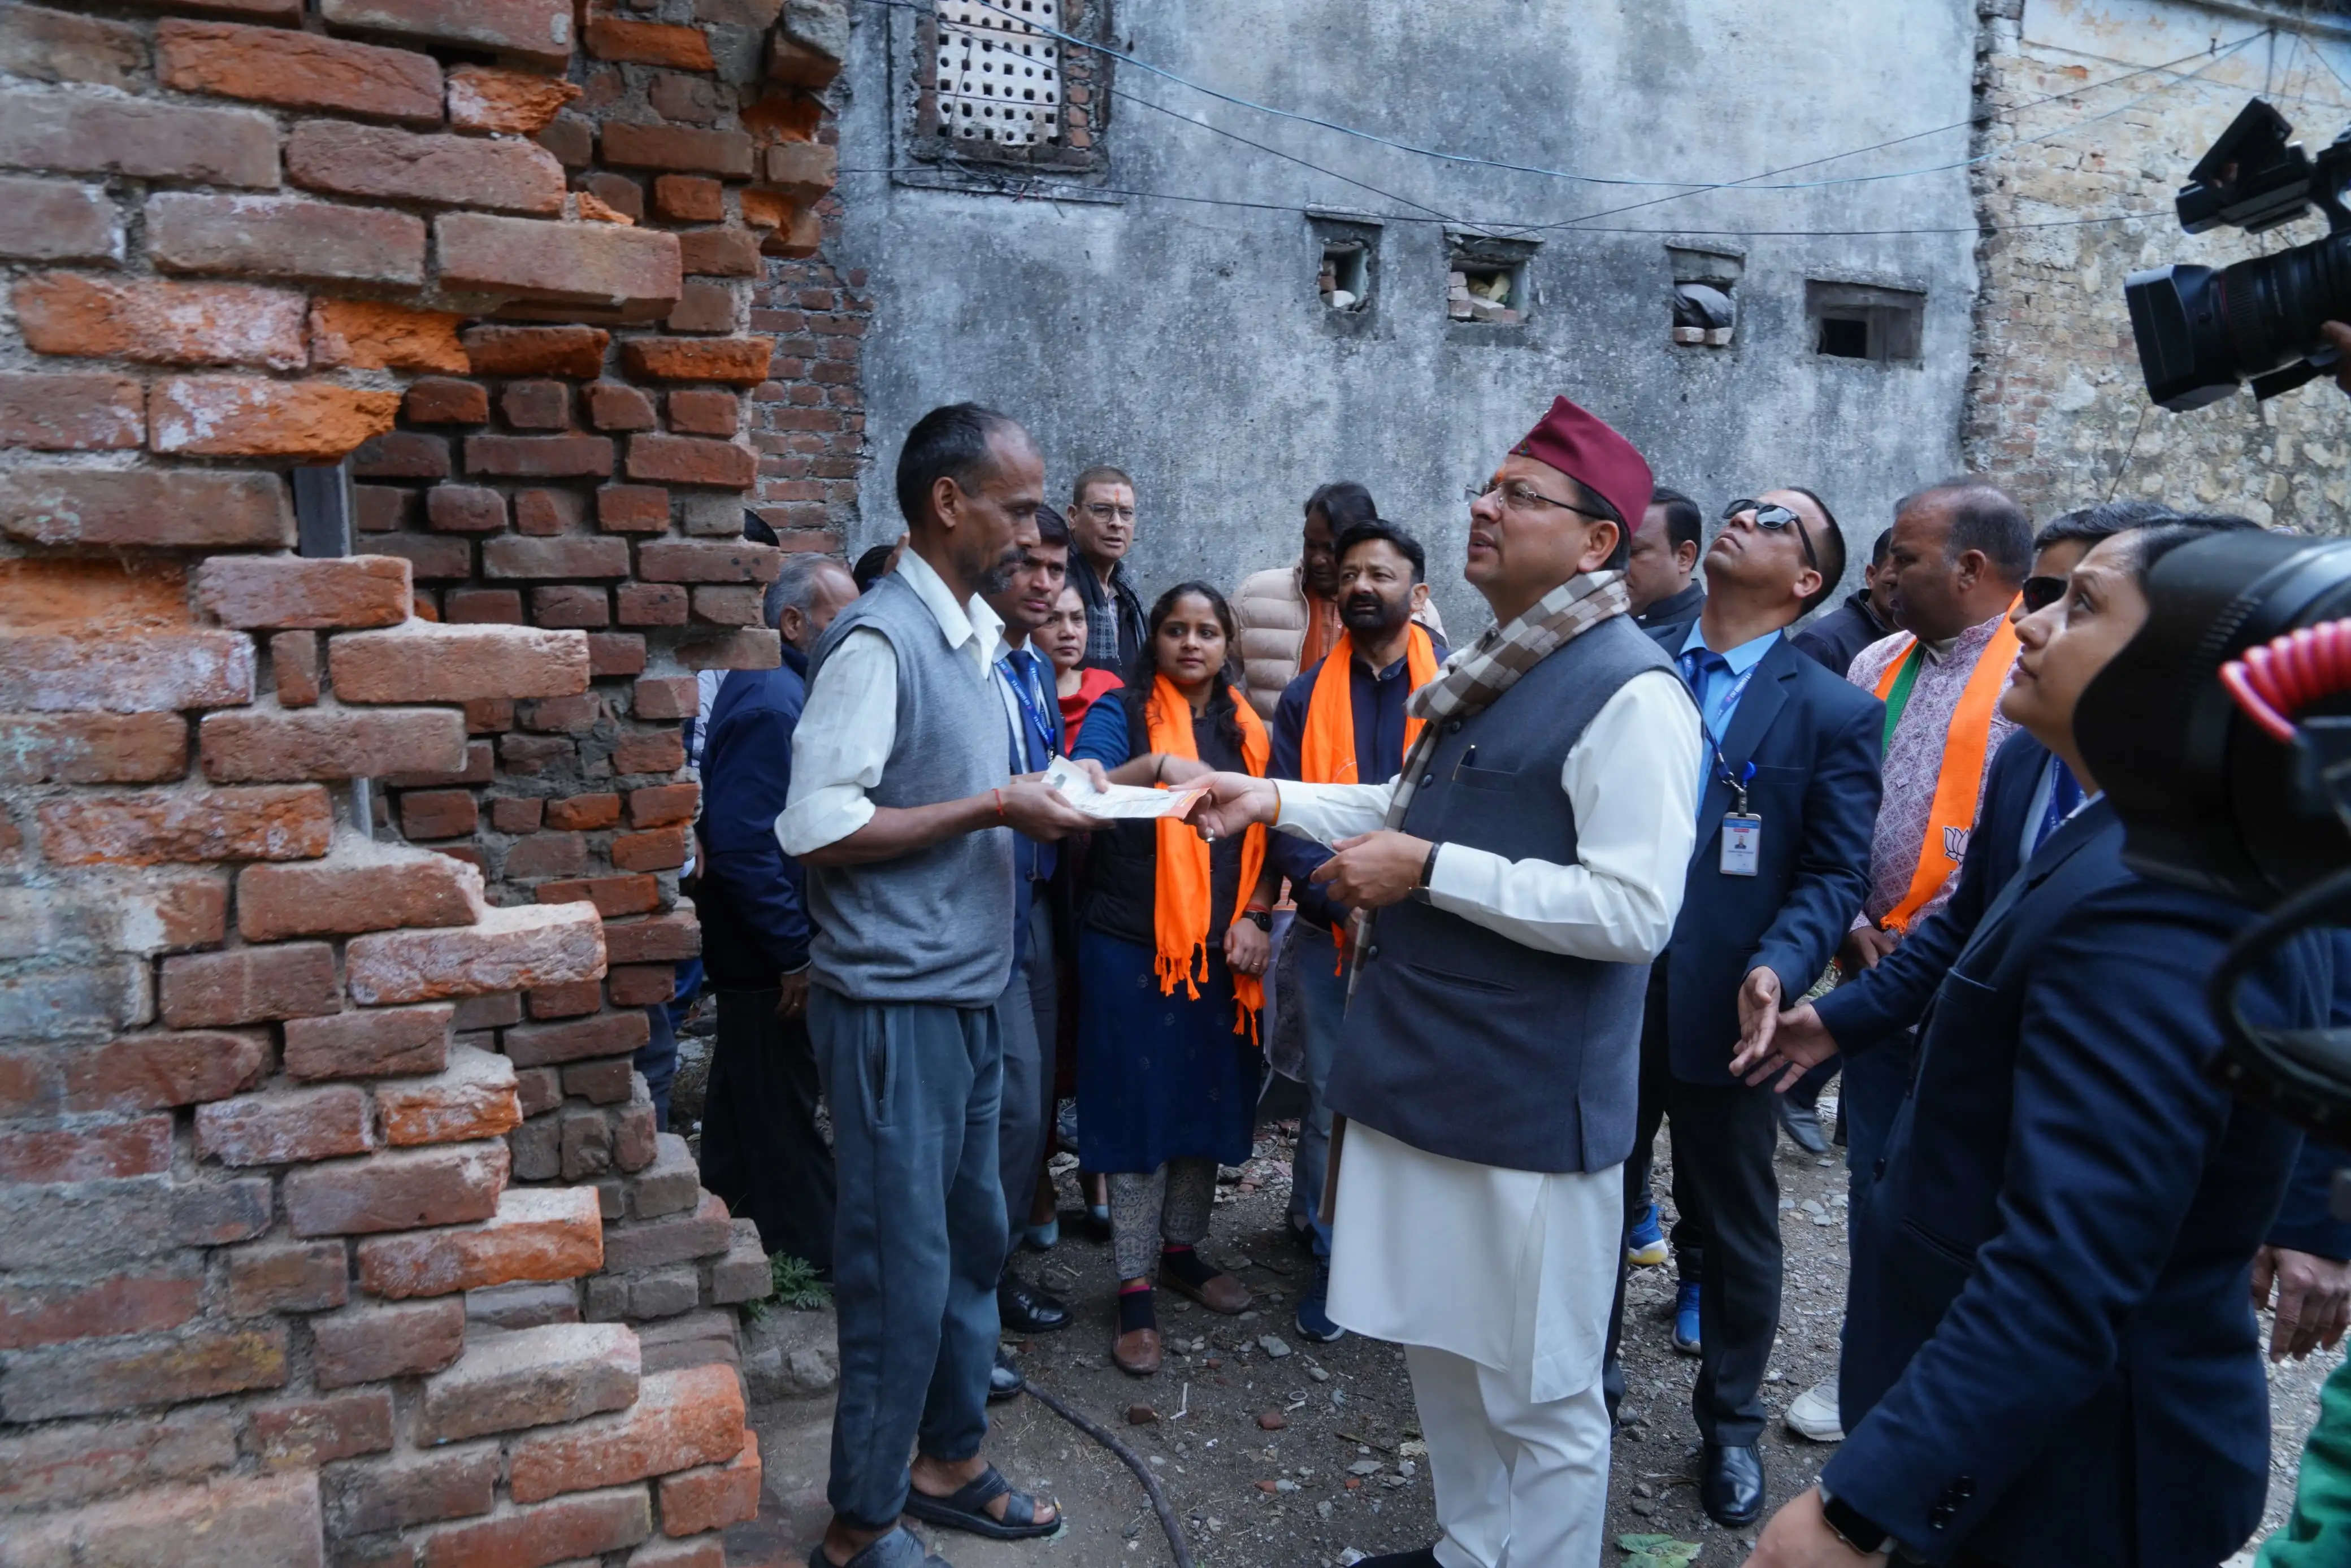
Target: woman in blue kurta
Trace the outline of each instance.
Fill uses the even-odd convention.
[[[1270,956],[1270,876],[1259,839],[1230,838],[1204,846],[1186,824],[1165,821],[1122,822],[1094,836],[1080,911],[1079,1118],[1087,1168],[1111,1173],[1113,1245],[1122,1291],[1114,1361],[1134,1375],[1155,1373],[1160,1364],[1152,1276],[1217,1312],[1237,1314],[1250,1303],[1238,1281],[1202,1261],[1195,1249],[1207,1234],[1218,1163],[1238,1164],[1249,1156],[1261,1062],[1253,1016]],[[1123,779],[1177,782],[1205,769],[1264,772],[1267,742],[1262,724],[1236,688],[1232,611],[1216,590],[1196,581],[1173,588],[1152,607],[1144,646],[1123,690],[1092,712],[1074,755],[1098,761]]]

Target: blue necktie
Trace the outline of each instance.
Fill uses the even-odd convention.
[[[1041,770],[1050,760],[1054,736],[1040,731],[1038,715],[1042,711],[1035,673],[1039,661],[1033,651],[1025,649],[1008,650],[999,660],[999,666],[1013,687],[1020,714],[1019,737],[1011,749],[1013,772],[1023,773]],[[1032,875],[1040,880],[1051,877],[1058,862],[1057,845],[1021,838],[1019,841]]]

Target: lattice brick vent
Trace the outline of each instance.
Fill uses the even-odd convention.
[[[938,0],[938,100],[943,127],[952,138],[1014,146],[1055,142],[1060,138],[1058,43],[1041,28],[1059,29],[1057,0]]]

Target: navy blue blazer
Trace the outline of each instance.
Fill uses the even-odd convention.
[[[804,873],[797,862],[784,855],[775,834],[775,820],[785,807],[791,777],[791,739],[805,702],[807,659],[788,643],[775,670],[729,672],[704,720],[707,727],[702,763],[703,814],[698,829],[704,852],[700,898],[706,974],[716,988],[770,988],[781,974],[805,966],[812,931],[804,899]]]
[[[1913,1083],[1857,1215],[1841,1390],[1847,1439],[1822,1473],[1823,1485],[1934,1563],[1967,1548],[2001,1564],[2207,1568],[2232,1553],[2260,1521],[2270,1460],[2266,1385],[2249,1294],[2250,1260],[2274,1215],[2297,1142],[2274,1117],[2232,1100],[2207,1071],[2220,1046],[2201,988],[2228,942],[2252,916],[2204,894],[2141,881],[2123,866],[2120,820],[2100,800],[2063,825],[1990,905],[1928,1007]],[[2269,985],[2247,988],[2249,1014],[2311,1024],[2327,1016],[2332,963],[2315,940],[2292,951]]]
[[[1748,809],[1763,819],[1757,876],[1724,875],[1720,870],[1721,822],[1735,802],[1710,752],[1698,815],[1699,828],[1673,938],[1663,956],[1669,1062],[1677,1079],[1694,1083],[1731,1084],[1728,1065],[1740,1035],[1736,996],[1748,972],[1761,965],[1778,975],[1784,1005],[1792,1006],[1820,978],[1865,898],[1873,826],[1880,803],[1883,704],[1870,693],[1828,672],[1782,636],[1763,656],[1737,706],[1719,750],[1734,774],[1754,763]],[[1672,656],[1688,634],[1686,627],[1651,632]]]

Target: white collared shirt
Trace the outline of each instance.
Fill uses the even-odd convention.
[[[875,809],[866,793],[879,784],[895,740],[897,661],[887,637],[875,627],[852,628],[828,654],[812,678],[793,738],[792,778],[786,808],[777,818],[776,833],[785,854],[799,857],[849,837],[872,819]],[[959,605],[943,578],[911,548],[903,553],[896,570],[935,618],[952,650],[972,663],[977,692],[996,685],[992,669],[1000,651],[1004,622],[977,594]]]

